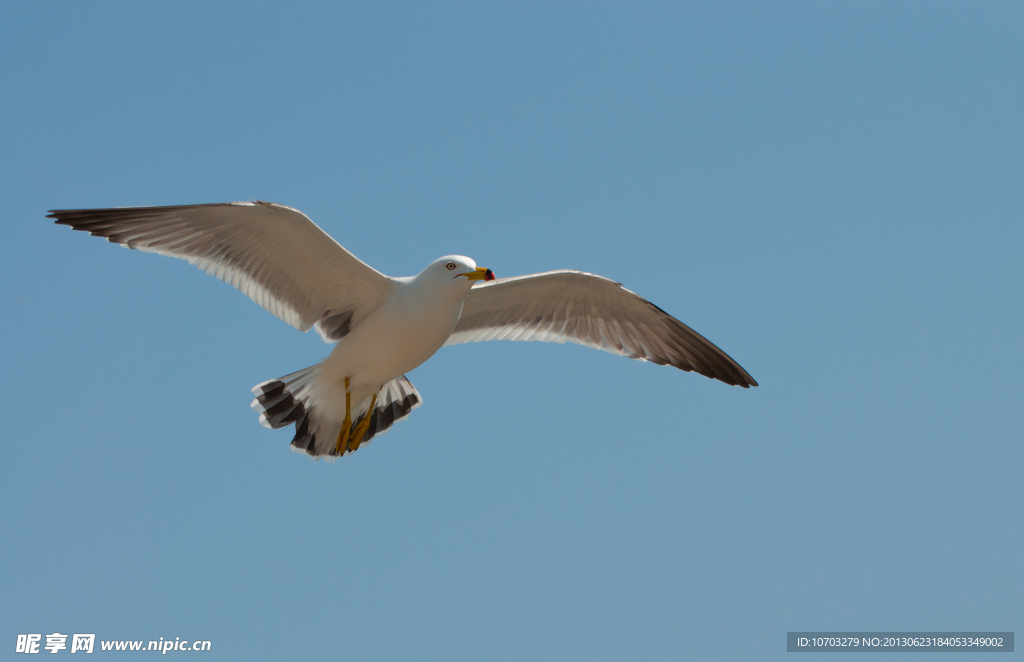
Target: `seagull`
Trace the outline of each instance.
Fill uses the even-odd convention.
[[[49,211],[55,222],[129,248],[180,258],[233,286],[274,315],[304,333],[313,327],[334,349],[318,364],[253,387],[260,424],[272,429],[295,425],[291,449],[317,458],[333,459],[352,453],[419,407],[423,398],[404,374],[424,363],[443,346],[498,339],[578,344],[634,359],[672,366],[745,388],[758,384],[735,360],[691,328],[613,280],[580,271],[562,270],[501,279],[466,256],[448,255],[433,261],[415,277],[388,277],[358,259],[298,210],[276,203],[257,201],[190,205]]]

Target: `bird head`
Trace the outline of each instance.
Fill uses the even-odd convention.
[[[475,261],[468,257],[451,255],[440,258],[434,261],[427,270],[436,278],[450,282],[470,284],[475,281],[489,281],[495,279],[494,273],[489,269],[481,267],[477,267]]]

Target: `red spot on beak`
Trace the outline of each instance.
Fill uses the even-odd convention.
[[[495,276],[492,270],[491,269],[487,269],[486,271],[484,280],[486,281],[490,281],[495,280]]]

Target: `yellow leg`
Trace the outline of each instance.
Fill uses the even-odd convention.
[[[369,407],[366,413],[349,440],[349,446],[351,451],[357,450],[362,441],[362,439],[368,429],[373,411],[374,411],[377,395],[373,394]]]
[[[335,450],[339,455],[343,454],[348,444],[350,436],[352,423],[351,418],[351,395],[349,391],[350,380],[347,376],[345,379],[345,388],[346,408],[344,420],[337,440]]]

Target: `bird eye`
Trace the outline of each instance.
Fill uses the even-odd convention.
[[[453,262],[449,262],[448,264],[447,262],[446,268],[449,270],[453,270],[455,269],[457,265]]]

